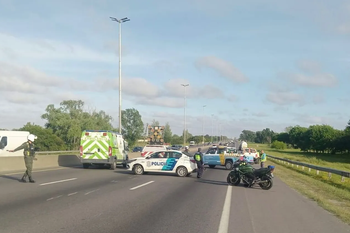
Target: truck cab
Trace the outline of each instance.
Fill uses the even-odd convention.
[[[232,152],[235,151],[227,148],[229,147],[225,146],[214,146],[208,149],[208,150],[203,156],[204,165],[208,165],[210,168],[214,168],[217,166],[225,166],[226,169],[231,170],[233,167],[234,162],[238,160],[239,158],[238,154]]]

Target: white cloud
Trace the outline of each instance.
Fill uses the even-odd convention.
[[[179,98],[165,97],[147,98],[141,97],[137,97],[139,98],[134,98],[134,102],[137,104],[148,105],[165,107],[176,108],[180,108],[184,106],[184,102],[179,100]]]
[[[280,105],[287,105],[297,103],[300,105],[303,105],[305,101],[303,96],[297,93],[291,92],[269,92],[271,93],[267,94],[267,100],[273,103]]]
[[[224,97],[223,89],[222,91],[221,89],[211,85],[206,85],[204,86],[198,90],[197,97],[209,99],[213,99],[220,98]]]
[[[297,62],[297,65],[299,69],[305,72],[312,73],[316,73],[320,72],[322,68],[320,63],[316,62],[317,61],[307,60],[301,60]]]
[[[338,78],[333,75],[334,74],[323,72],[321,64],[315,61],[309,60],[302,60],[297,62],[297,67],[305,73],[286,73],[288,72],[279,73],[279,76],[282,77],[282,81],[287,80],[292,83],[299,86],[310,87],[335,87],[338,83]],[[291,86],[284,87],[282,82],[282,88],[291,90]]]
[[[71,42],[67,43],[62,41],[47,39],[35,39],[18,37],[0,32],[0,60],[13,62],[15,59],[17,63],[21,62],[27,64],[33,64],[37,61],[39,65],[49,62],[55,62],[56,66],[63,63],[74,62],[98,62],[108,64],[115,64],[117,67],[118,61],[118,57],[115,53],[119,49],[114,49],[115,41],[100,42],[102,44],[94,44],[94,47],[101,47],[103,51],[91,48],[85,47],[80,44]],[[123,50],[123,65],[132,65],[136,64],[141,65],[150,64],[151,62],[138,56],[134,56],[129,53],[127,49],[122,48]],[[61,70],[68,69],[64,66],[61,66]]]
[[[195,64],[198,69],[200,70],[203,68],[210,68],[214,70],[219,73],[219,75],[228,79],[231,81],[238,83],[244,83],[249,81],[249,79],[235,67],[230,63],[229,62],[214,56],[207,56],[201,58],[197,60]]]
[[[330,120],[328,117],[324,117],[316,116],[305,114],[298,114],[295,118],[296,121],[305,123],[306,124],[312,125],[319,124],[328,124]]]
[[[301,86],[312,87],[333,87],[337,85],[338,84],[338,80],[334,75],[327,73],[320,73],[318,74],[311,75],[297,74],[292,74],[288,77],[290,81],[296,84]]]

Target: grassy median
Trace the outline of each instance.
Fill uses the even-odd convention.
[[[300,166],[284,163],[280,161],[269,158],[267,164],[275,165],[276,169],[274,173],[277,176],[288,185],[302,194],[317,202],[320,206],[334,214],[347,224],[350,224],[350,181],[348,177],[342,180],[340,176],[333,174],[329,177],[328,173],[319,171],[318,175],[315,170]],[[319,166],[337,169],[346,171],[350,171],[350,155],[341,155],[319,154],[305,153],[292,149],[282,150],[274,150],[263,144],[252,144],[248,147],[254,147],[259,150],[263,149],[268,154],[278,157],[311,164]]]

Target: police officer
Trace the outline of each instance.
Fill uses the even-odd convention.
[[[184,154],[188,156],[192,156],[191,155],[189,151],[189,147],[187,146],[185,146],[185,149],[183,153]]]
[[[261,161],[260,159],[261,165],[260,163],[261,168],[264,168],[264,165],[267,160],[267,158],[266,154],[262,149],[261,154]]]
[[[32,174],[33,160],[38,160],[35,158],[34,141],[36,138],[37,140],[37,136],[33,135],[34,134],[29,134],[27,137],[27,142],[25,142],[14,150],[9,150],[9,152],[15,152],[23,149],[24,158],[26,169],[26,171],[23,176],[21,180],[22,182],[27,183],[26,178],[28,175],[29,180],[31,183],[35,183],[35,182],[32,178]]]
[[[194,154],[194,158],[197,164],[197,178],[201,178],[201,177],[203,173],[204,168],[203,157],[203,153],[201,152],[201,148],[198,148],[198,151]]]

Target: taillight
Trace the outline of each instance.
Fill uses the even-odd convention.
[[[103,133],[103,136],[107,136],[107,133]]]
[[[80,156],[84,155],[83,154],[83,146],[80,146]]]
[[[111,156],[112,156],[112,147],[110,145],[109,148],[108,155]]]
[[[89,133],[87,132],[84,134],[87,136],[89,136]]]
[[[196,162],[194,159],[190,159],[190,160],[192,163],[196,163]]]

